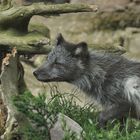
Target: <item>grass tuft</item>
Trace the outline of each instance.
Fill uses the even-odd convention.
[[[33,96],[30,92],[25,92],[24,94],[14,97],[14,103],[18,110],[24,113],[27,118],[29,118],[30,121],[32,125],[29,125],[29,128],[25,128],[24,132],[24,136],[25,134],[27,140],[43,140],[50,137],[49,132],[49,131],[55,122],[56,121],[56,117],[58,113],[62,113],[66,115],[78,123],[83,128],[83,132],[81,133],[81,137],[85,140],[140,140],[140,122],[136,121],[137,120],[128,119],[125,127],[120,133],[119,129],[120,125],[116,120],[116,123],[109,122],[106,130],[100,129],[97,126],[97,120],[98,112],[93,108],[95,107],[91,105],[87,105],[83,107],[82,107],[76,104],[74,100],[75,97],[70,94],[64,93],[66,94],[61,94],[57,92],[55,93],[51,93],[51,99],[47,99],[45,95],[46,94],[41,94],[37,97]],[[66,125],[64,121],[64,125],[63,128],[65,131],[65,136],[64,140],[79,140],[80,138],[75,133],[70,131],[66,129]]]

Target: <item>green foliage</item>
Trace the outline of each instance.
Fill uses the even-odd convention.
[[[41,93],[38,97],[33,96],[30,92],[27,92],[22,95],[15,97],[14,98],[14,104],[17,106],[18,110],[24,113],[26,117],[28,117],[33,125],[29,125],[28,129],[27,126],[22,133],[24,132],[25,137],[24,140],[43,140],[49,137],[49,131],[56,119],[57,114],[61,112],[61,113],[65,114],[80,124],[83,129],[83,133],[82,131],[81,136],[84,140],[139,140],[140,138],[140,124],[139,122],[135,120],[129,119],[127,121],[126,127],[121,131],[119,130],[120,126],[120,125],[117,121],[113,122],[109,122],[106,130],[99,129],[97,125],[97,116],[98,114],[95,108],[91,105],[87,105],[83,107],[78,106],[73,98],[77,98],[72,94],[66,94],[68,93],[60,94],[56,88],[56,92],[51,91],[51,99],[47,99],[45,95]],[[75,134],[77,133],[72,132],[68,129],[67,128],[65,121],[61,120],[63,121],[63,125],[62,127],[64,131],[65,129],[65,135],[64,140],[78,140],[81,139]]]
[[[30,124],[28,128],[24,128],[27,130],[22,131],[25,133],[26,137],[30,137],[26,140],[32,140],[36,139],[37,140],[42,140],[47,138],[50,139],[49,131],[52,124],[53,124],[52,120],[56,120],[52,118],[52,116],[48,110],[48,107],[45,101],[46,98],[44,94],[37,96],[39,97],[34,97],[30,92],[26,92],[22,95],[14,97],[14,103],[18,110],[25,114],[26,117],[28,117],[33,125],[32,127]],[[33,134],[35,138],[33,139]]]

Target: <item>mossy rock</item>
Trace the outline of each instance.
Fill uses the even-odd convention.
[[[39,33],[43,33],[41,34],[47,37],[50,38],[50,30],[47,28],[48,27],[43,24],[37,23],[30,23],[28,28],[29,32],[36,31],[41,32]]]

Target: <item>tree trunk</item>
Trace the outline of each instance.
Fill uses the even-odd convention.
[[[7,109],[7,118],[5,124],[5,132],[1,138],[2,139],[7,140],[16,139],[21,137],[18,133],[17,135],[18,130],[25,125],[27,121],[23,115],[24,114],[19,113],[13,104],[12,100],[13,96],[15,96],[19,94],[19,87],[18,89],[19,81],[19,73],[18,62],[19,62],[17,54],[14,53],[17,53],[13,51],[12,54],[7,54],[7,55],[3,61],[2,67],[1,78],[0,76],[1,84],[1,97]]]

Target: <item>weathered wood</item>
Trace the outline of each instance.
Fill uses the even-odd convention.
[[[4,66],[1,68],[3,69],[1,75],[1,82],[2,94],[2,98],[7,107],[8,111],[8,116],[6,121],[6,125],[5,134],[4,138],[7,138],[10,132],[11,130],[12,132],[12,127],[15,122],[16,124],[16,120],[14,116],[16,112],[16,110],[14,106],[13,105],[12,100],[11,100],[13,95],[17,95],[18,94],[17,83],[17,66],[16,61],[17,63],[17,57],[13,57],[15,58],[10,59],[10,65]]]
[[[33,15],[58,15],[64,13],[70,13],[75,12],[73,13],[80,12],[91,12],[96,10],[98,8],[94,5],[90,5],[78,4],[77,5],[73,4],[64,4],[50,5],[46,5],[43,3],[36,3],[38,4],[34,4],[27,6],[13,7],[7,10],[3,11],[0,12],[0,26],[1,30],[4,29],[4,30],[12,28],[13,29],[18,30],[16,31],[27,32],[28,30],[28,25],[30,20]]]
[[[1,32],[0,35],[0,51],[9,51],[14,47],[16,47],[18,51],[18,53],[23,54],[42,54],[42,53],[44,54],[49,52],[50,50],[49,46],[50,42],[50,40],[48,38],[41,34],[37,32],[34,32],[23,35],[19,34],[20,35],[16,34],[7,32]]]
[[[17,139],[17,136],[21,140],[20,135],[17,134],[18,130],[25,125],[26,119],[23,115],[24,114],[19,113],[16,108],[13,104],[12,98],[17,95],[19,94],[18,85],[18,79],[19,74],[18,65],[18,57],[16,53],[16,52],[13,51],[12,54],[8,54],[4,60],[3,59],[2,72],[0,76],[1,84],[1,96],[3,101],[6,106],[8,111],[6,123],[5,128],[5,132],[1,138],[2,139],[6,140]]]

